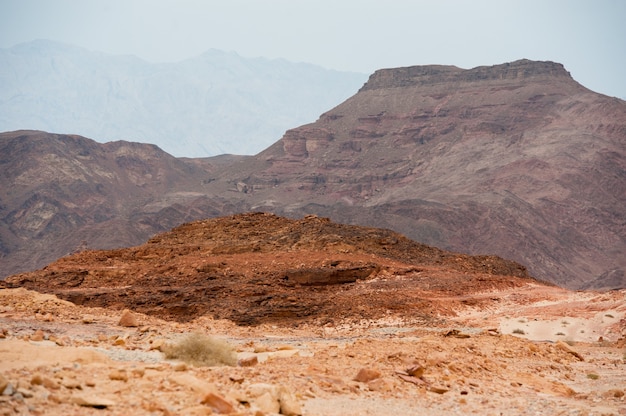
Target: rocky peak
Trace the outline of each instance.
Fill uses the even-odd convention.
[[[482,66],[466,70],[453,66],[434,65],[416,66],[379,70],[372,74],[367,82],[360,91],[390,88],[395,88],[419,85],[429,85],[447,83],[491,81],[496,80],[518,80],[536,77],[554,77],[571,79],[570,73],[566,71],[562,64],[548,61],[534,61],[523,59],[513,62],[490,66]]]

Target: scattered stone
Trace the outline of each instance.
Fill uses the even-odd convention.
[[[409,382],[416,385],[425,385],[426,383],[423,379],[407,375],[406,373],[402,372],[396,372],[399,378],[403,380],[404,381]]]
[[[429,391],[439,394],[443,394],[449,391],[449,388],[445,387],[435,386],[430,386],[429,389]]]
[[[274,414],[279,413],[280,409],[280,403],[270,392],[266,392],[261,395],[254,398],[252,402],[261,412],[265,413]]]
[[[177,362],[172,365],[172,369],[175,371],[180,372],[187,371],[188,369],[188,367],[186,363],[184,362]]]
[[[202,399],[201,403],[208,406],[215,412],[219,414],[225,414],[234,413],[235,409],[233,405],[228,402],[225,398],[220,395],[216,393],[210,392]]]
[[[31,385],[42,385],[43,383],[43,377],[40,375],[42,374],[36,373],[38,374],[34,374],[30,381]]]
[[[453,336],[451,337],[462,338],[470,338],[470,335],[462,332],[456,329],[452,329],[445,333],[444,336],[448,337]]]
[[[558,341],[556,344],[556,347],[561,350],[566,352],[574,356],[581,361],[584,361],[584,357],[579,353],[576,351],[566,343],[562,341]]]
[[[30,336],[30,340],[33,341],[37,342],[45,340],[44,339],[44,333],[41,329],[37,329],[34,334]]]
[[[229,379],[232,382],[238,384],[242,384],[245,379],[244,377],[240,376],[230,376]]]
[[[16,392],[25,398],[29,398],[33,397],[33,393],[29,390],[25,388],[19,387],[21,388],[17,388]]]
[[[71,397],[70,402],[82,406],[87,407],[91,407],[101,409],[107,408],[115,405],[115,402],[98,396],[85,394],[83,395],[76,395]]]
[[[139,322],[136,316],[130,310],[126,309],[122,312],[122,314],[120,320],[118,324],[119,326],[128,327],[137,327],[139,326]]]
[[[278,413],[280,410],[280,404],[279,400],[280,396],[280,390],[278,386],[266,383],[256,383],[248,386],[248,394],[249,398],[247,400],[256,406],[261,411],[267,413]]]
[[[11,383],[8,383],[1,391],[0,389],[0,394],[6,396],[11,396],[14,394],[15,390],[15,389]]]
[[[357,374],[353,380],[359,382],[367,383],[368,382],[376,379],[380,377],[381,375],[382,374],[378,371],[373,369],[366,368],[362,368]]]
[[[0,374],[0,392],[4,391],[4,390],[10,383],[9,381],[4,375]]]
[[[77,379],[73,378],[64,378],[61,382],[62,386],[68,389],[82,389],[82,385],[81,384]]]
[[[151,344],[148,350],[155,350],[162,351],[162,347],[165,345],[166,341],[163,339],[158,339],[154,340],[151,340]]]
[[[247,357],[246,357],[239,359],[238,364],[238,366],[243,367],[250,367],[256,365],[258,362],[258,357],[255,355]]]
[[[169,382],[179,386],[187,388],[191,390],[201,396],[205,396],[209,393],[217,393],[217,390],[214,385],[210,383],[200,379],[191,374],[185,373],[180,374],[174,374],[168,378]]]
[[[45,376],[42,379],[42,385],[48,389],[57,390],[61,387],[58,382],[55,381],[55,380]]]
[[[281,386],[279,389],[279,393],[278,400],[280,404],[280,414],[288,416],[298,416],[302,415],[302,408],[294,393],[285,386]]]
[[[372,391],[383,392],[389,392],[393,390],[393,385],[388,379],[384,378],[378,378],[367,383],[367,385],[368,389]]]
[[[111,371],[109,374],[109,379],[127,382],[128,380],[128,376],[125,370],[121,369],[122,370],[118,369]]]
[[[422,378],[424,373],[425,369],[426,368],[421,365],[417,364],[410,367],[406,369],[406,374],[413,377]]]

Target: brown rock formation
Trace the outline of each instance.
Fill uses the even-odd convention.
[[[310,216],[300,220],[291,220],[270,214],[250,213],[189,223],[154,237],[144,245],[126,249],[81,252],[61,259],[38,271],[11,276],[3,283],[9,287],[20,286],[56,295],[77,304],[129,309],[169,319],[186,321],[205,315],[233,321],[239,324],[321,322],[337,319],[379,318],[382,310],[399,315],[418,313],[433,318],[440,313],[450,314],[450,301],[443,308],[433,296],[449,296],[492,288],[508,288],[530,283],[525,268],[515,263],[492,256],[473,257],[444,251],[414,242],[393,231],[336,224],[327,219]]]
[[[221,175],[247,184],[249,191],[245,198],[251,206],[292,215],[313,212],[344,222],[379,226],[397,230],[414,239],[443,248],[474,253],[492,253],[521,262],[535,276],[569,287],[623,287],[626,258],[621,254],[626,252],[626,102],[591,92],[574,81],[560,63],[524,61],[465,70],[445,65],[378,70],[355,96],[321,116],[317,122],[287,132],[280,141],[255,157],[254,164],[240,164]]]

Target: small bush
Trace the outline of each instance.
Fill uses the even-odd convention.
[[[525,331],[521,329],[517,328],[512,331],[513,334],[519,334],[524,335],[525,333]]]
[[[178,359],[195,366],[219,366],[223,365],[234,366],[237,364],[237,355],[235,349],[225,341],[213,337],[198,333],[191,333],[177,343],[164,345],[162,349],[167,359]]]
[[[560,336],[564,336],[566,335],[562,332],[558,332],[554,335]]]
[[[587,376],[587,378],[594,380],[595,380],[599,379],[599,375],[595,373],[588,373]]]

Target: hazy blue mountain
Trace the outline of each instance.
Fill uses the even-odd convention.
[[[38,40],[0,50],[0,131],[31,129],[84,135],[99,141],[124,140],[153,143],[174,156],[202,157],[226,153],[255,154],[277,141],[287,129],[314,121],[323,112],[340,103],[357,91],[367,79],[367,74],[339,72],[308,64],[261,58],[243,58],[235,53],[212,50],[194,58],[175,63],[152,64],[133,56],[108,55],[52,41]]]

